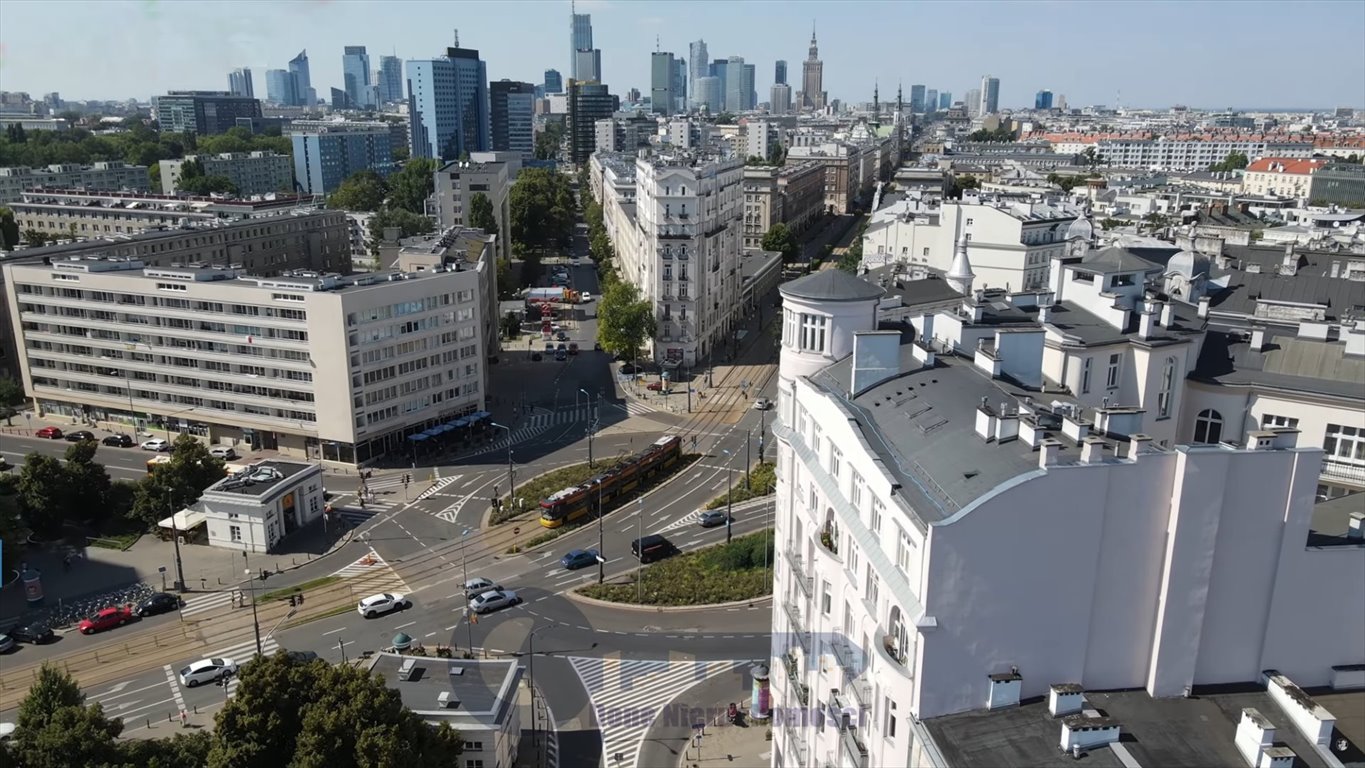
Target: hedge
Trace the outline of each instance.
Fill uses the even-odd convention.
[[[636,581],[585,586],[579,591],[587,597],[614,602],[661,606],[693,606],[758,599],[772,593],[774,544],[771,531],[764,531],[736,538],[732,542],[677,556],[646,566],[635,572]],[[637,589],[642,599],[637,602]]]
[[[748,473],[749,481],[749,488],[745,489],[742,476],[736,480],[732,492],[718,496],[707,503],[706,509],[717,509],[726,505],[729,498],[735,503],[744,501],[773,493],[776,487],[775,464],[771,463],[759,463]]]

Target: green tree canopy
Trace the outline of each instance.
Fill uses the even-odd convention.
[[[40,669],[26,696],[20,705],[12,744],[7,746],[8,757],[26,768],[68,768],[72,766],[105,766],[122,764],[116,738],[122,731],[122,721],[107,719],[99,703],[86,707],[84,695],[70,676],[55,665],[45,663]]]
[[[420,215],[425,212],[425,202],[434,190],[434,175],[438,168],[438,161],[428,158],[417,158],[406,161],[400,170],[391,175],[387,180],[389,191],[388,207],[401,209]]]
[[[1216,172],[1223,172],[1243,169],[1247,167],[1249,163],[1249,158],[1245,153],[1234,151],[1228,154],[1222,162],[1211,164],[1208,170]]]
[[[1079,155],[1080,159],[1093,171],[1099,166],[1104,164],[1108,161],[1099,151],[1097,147],[1092,145],[1085,148]]]
[[[983,128],[973,132],[967,136],[969,141],[977,142],[1002,143],[1013,142],[1016,138],[1014,132],[1006,127],[1002,126],[995,129],[989,130]]]
[[[51,536],[61,533],[71,502],[72,496],[65,468],[57,458],[36,451],[27,455],[20,471],[17,488],[20,512],[25,524],[42,535]]]
[[[396,227],[400,230],[400,237],[407,237],[434,232],[435,224],[432,219],[403,209],[396,209],[384,208],[371,217],[368,226],[371,239],[377,242],[382,240],[385,228]]]
[[[328,198],[329,208],[366,212],[379,210],[389,193],[389,188],[384,179],[372,170],[362,170],[345,179]]]
[[[209,768],[383,768],[390,766],[421,768],[458,765],[463,745],[460,735],[445,724],[435,729],[402,705],[399,694],[365,671],[349,666],[333,666],[318,662],[296,662],[281,652],[270,658],[258,658],[242,668],[236,693],[217,715],[214,742],[207,761]]]
[[[565,130],[562,124],[554,122],[550,122],[545,125],[545,129],[536,135],[534,151],[535,158],[539,160],[550,160],[555,158],[559,153]]]
[[[204,489],[225,476],[224,461],[210,455],[206,446],[191,435],[180,434],[174,442],[169,462],[159,465],[138,483],[134,496],[132,513],[139,519],[151,525],[183,509],[198,500]]]
[[[522,170],[510,193],[510,236],[513,249],[524,261],[521,277],[526,285],[538,278],[540,261],[547,251],[568,248],[571,242],[577,206],[570,185],[569,176],[538,168]]]
[[[110,507],[112,482],[105,466],[94,461],[98,445],[93,439],[71,444],[66,450],[64,467],[68,489],[68,519],[76,518],[93,523],[101,523],[109,514],[117,512]]]
[[[0,249],[7,250],[12,250],[20,243],[20,230],[12,210],[6,207],[0,207]]]
[[[598,306],[597,341],[610,353],[622,355],[633,360],[647,339],[652,338],[656,330],[656,323],[652,304],[647,299],[642,299],[637,288],[627,280],[617,280],[607,286]]]
[[[790,262],[798,257],[800,250],[799,246],[794,235],[785,223],[778,222],[772,226],[762,239],[761,246],[763,250],[781,252],[783,262]]]
[[[491,199],[484,192],[476,192],[471,199],[468,220],[469,226],[480,229],[489,234],[499,234],[498,228]]]
[[[26,401],[26,394],[20,381],[12,377],[0,377],[0,406],[11,407],[16,406]]]

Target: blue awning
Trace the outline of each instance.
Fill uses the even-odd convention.
[[[443,434],[454,429],[448,425],[439,425],[428,430],[429,434],[436,435]]]
[[[473,421],[477,421],[486,419],[490,418],[492,414],[488,412],[484,411],[479,411],[472,414],[469,418]]]
[[[421,433],[417,434],[411,435],[407,438],[411,441],[422,441],[427,440],[429,436],[425,433]]]
[[[462,418],[446,425],[454,429],[467,427],[469,423],[468,419]]]

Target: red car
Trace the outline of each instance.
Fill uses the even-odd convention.
[[[100,610],[93,616],[82,620],[78,627],[81,632],[88,635],[96,632],[121,626],[134,620],[135,616],[132,610],[127,607],[109,607]]]
[[[58,427],[49,426],[38,429],[35,434],[37,437],[51,439],[63,439],[63,432]]]

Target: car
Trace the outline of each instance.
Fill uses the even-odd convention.
[[[92,441],[96,439],[95,435],[89,431],[81,430],[76,431],[64,434],[63,439],[70,442],[80,442],[90,440]]]
[[[51,628],[42,624],[33,624],[14,628],[6,631],[10,639],[18,643],[26,643],[36,645],[46,644],[55,640],[55,634]]]
[[[286,656],[292,661],[301,664],[319,660],[321,658],[318,653],[311,651],[285,651]]]
[[[593,300],[590,292],[585,291],[581,293],[580,299],[581,303],[589,303]]]
[[[724,524],[730,521],[730,516],[723,510],[703,510],[698,515],[698,524],[704,528],[708,528]]]
[[[555,351],[562,352],[567,352],[567,345],[564,343],[559,343]]]
[[[556,335],[557,340],[563,342],[568,341],[569,335],[564,331],[559,331]]]
[[[170,444],[167,440],[159,438],[154,438],[141,443],[140,448],[146,451],[163,452],[170,449]]]
[[[404,610],[412,607],[412,602],[402,594],[383,593],[366,598],[360,601],[358,605],[358,612],[367,619],[395,611]]]
[[[48,439],[62,439],[63,435],[61,429],[51,426],[43,427],[34,432],[36,437]]]
[[[574,355],[578,354],[579,350],[578,344],[571,342],[568,347],[568,352],[570,355]]]
[[[546,342],[545,347],[545,352],[551,354],[555,351],[555,347],[553,342]]]
[[[134,611],[140,617],[152,616],[177,610],[180,606],[180,601],[177,596],[166,593],[154,593],[139,604]]]
[[[648,391],[663,391],[665,387],[665,383],[662,381],[654,381],[648,383],[646,387]]]
[[[11,739],[17,727],[15,723],[7,722],[0,722],[0,741],[7,741]]]
[[[229,446],[214,446],[209,449],[209,453],[212,457],[224,460],[236,460],[238,456],[233,448]]]
[[[531,354],[531,361],[538,362],[543,360],[543,356],[540,352],[536,352]]]
[[[16,649],[18,645],[17,642],[5,634],[0,634],[0,653],[6,653]]]
[[[567,570],[574,570],[588,566],[597,562],[599,557],[598,551],[594,549],[584,550],[575,549],[570,551],[563,556],[561,560],[562,567]]]
[[[238,672],[238,664],[230,658],[210,658],[194,662],[178,671],[180,682],[187,687],[193,688],[204,683],[215,682],[222,679],[230,677]]]
[[[514,591],[508,590],[495,589],[482,593],[469,601],[469,609],[476,614],[483,614],[494,610],[519,604],[522,600]]]
[[[476,597],[486,592],[501,589],[497,584],[489,579],[482,577],[477,577],[464,582],[464,588],[467,600],[471,600]]]
[[[101,441],[103,445],[108,446],[127,448],[137,445],[131,436],[124,434],[116,434],[107,436]]]
[[[562,349],[556,351],[555,356],[555,361],[562,362],[567,360],[568,355],[567,351]]]
[[[762,411],[771,408],[771,402],[766,398],[758,398],[753,405],[753,409]]]
[[[642,564],[665,558],[677,552],[676,546],[661,534],[651,534],[631,541],[631,552]]]
[[[128,607],[113,606],[99,610],[94,615],[82,620],[77,627],[82,634],[90,635],[96,632],[123,626],[134,619],[134,612]]]
[[[631,375],[639,372],[637,366],[627,363],[621,366],[619,370],[619,374]]]

